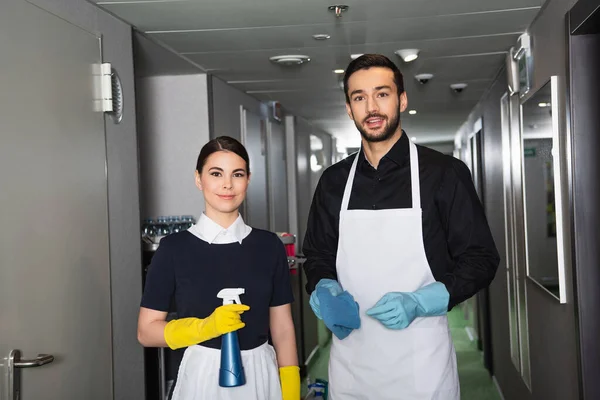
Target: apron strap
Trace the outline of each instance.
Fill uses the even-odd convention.
[[[418,159],[418,155],[416,146],[413,142],[409,140],[410,158],[411,180],[412,209],[421,209],[420,192],[419,169]],[[348,208],[351,191],[352,189],[360,152],[361,150],[358,151],[352,165],[345,187],[341,207],[341,211],[346,211]]]
[[[418,158],[418,154],[416,145],[409,139],[410,157],[411,179],[411,189],[412,205],[413,209],[421,209],[420,192],[419,167]]]
[[[348,208],[349,200],[352,188],[357,165],[361,149],[359,152],[357,152],[348,177],[343,195],[341,207],[341,211],[346,211]]]

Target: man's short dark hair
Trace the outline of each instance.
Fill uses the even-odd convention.
[[[398,95],[401,95],[404,91],[403,76],[398,68],[390,59],[383,55],[377,54],[364,54],[351,62],[348,66],[345,73],[343,82],[344,86],[344,91],[347,103],[350,103],[350,98],[348,92],[348,81],[351,75],[360,70],[364,70],[375,67],[381,67],[390,69],[394,74],[394,81],[397,87]]]

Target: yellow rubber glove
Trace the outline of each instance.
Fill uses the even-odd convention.
[[[241,314],[250,309],[247,305],[239,304],[231,304],[218,307],[210,316],[204,319],[194,318],[185,318],[170,321],[165,327],[164,332],[164,337],[167,344],[172,350],[197,344],[243,328],[245,325],[241,320]]]
[[[298,366],[287,366],[279,369],[283,400],[300,400],[301,389],[300,380],[300,370]]]

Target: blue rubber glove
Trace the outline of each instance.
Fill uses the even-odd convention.
[[[336,296],[342,293],[343,290],[339,283],[335,280],[329,279],[321,279],[317,284],[315,289],[311,294],[309,303],[314,313],[318,319],[323,319],[321,314],[320,307],[320,301],[317,295],[317,289],[322,288],[328,289],[332,296]]]
[[[325,324],[338,339],[343,340],[355,329],[360,328],[359,306],[354,300],[353,296],[345,291],[335,297],[326,287],[319,287],[315,290],[320,302],[320,311]]]
[[[374,307],[368,310],[366,314],[378,320],[385,326],[390,329],[403,329],[409,326],[415,318],[419,317],[436,316],[446,315],[450,296],[444,284],[440,282],[435,282],[416,290],[418,291],[408,293],[404,292],[392,292],[388,293],[381,298]]]

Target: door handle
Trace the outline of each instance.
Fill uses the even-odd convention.
[[[21,359],[21,354],[20,350],[12,350],[9,354],[7,366],[9,400],[20,400],[20,373],[16,368],[33,368],[42,366],[50,363],[54,361],[54,356],[45,354],[39,354],[35,359],[25,360]]]

